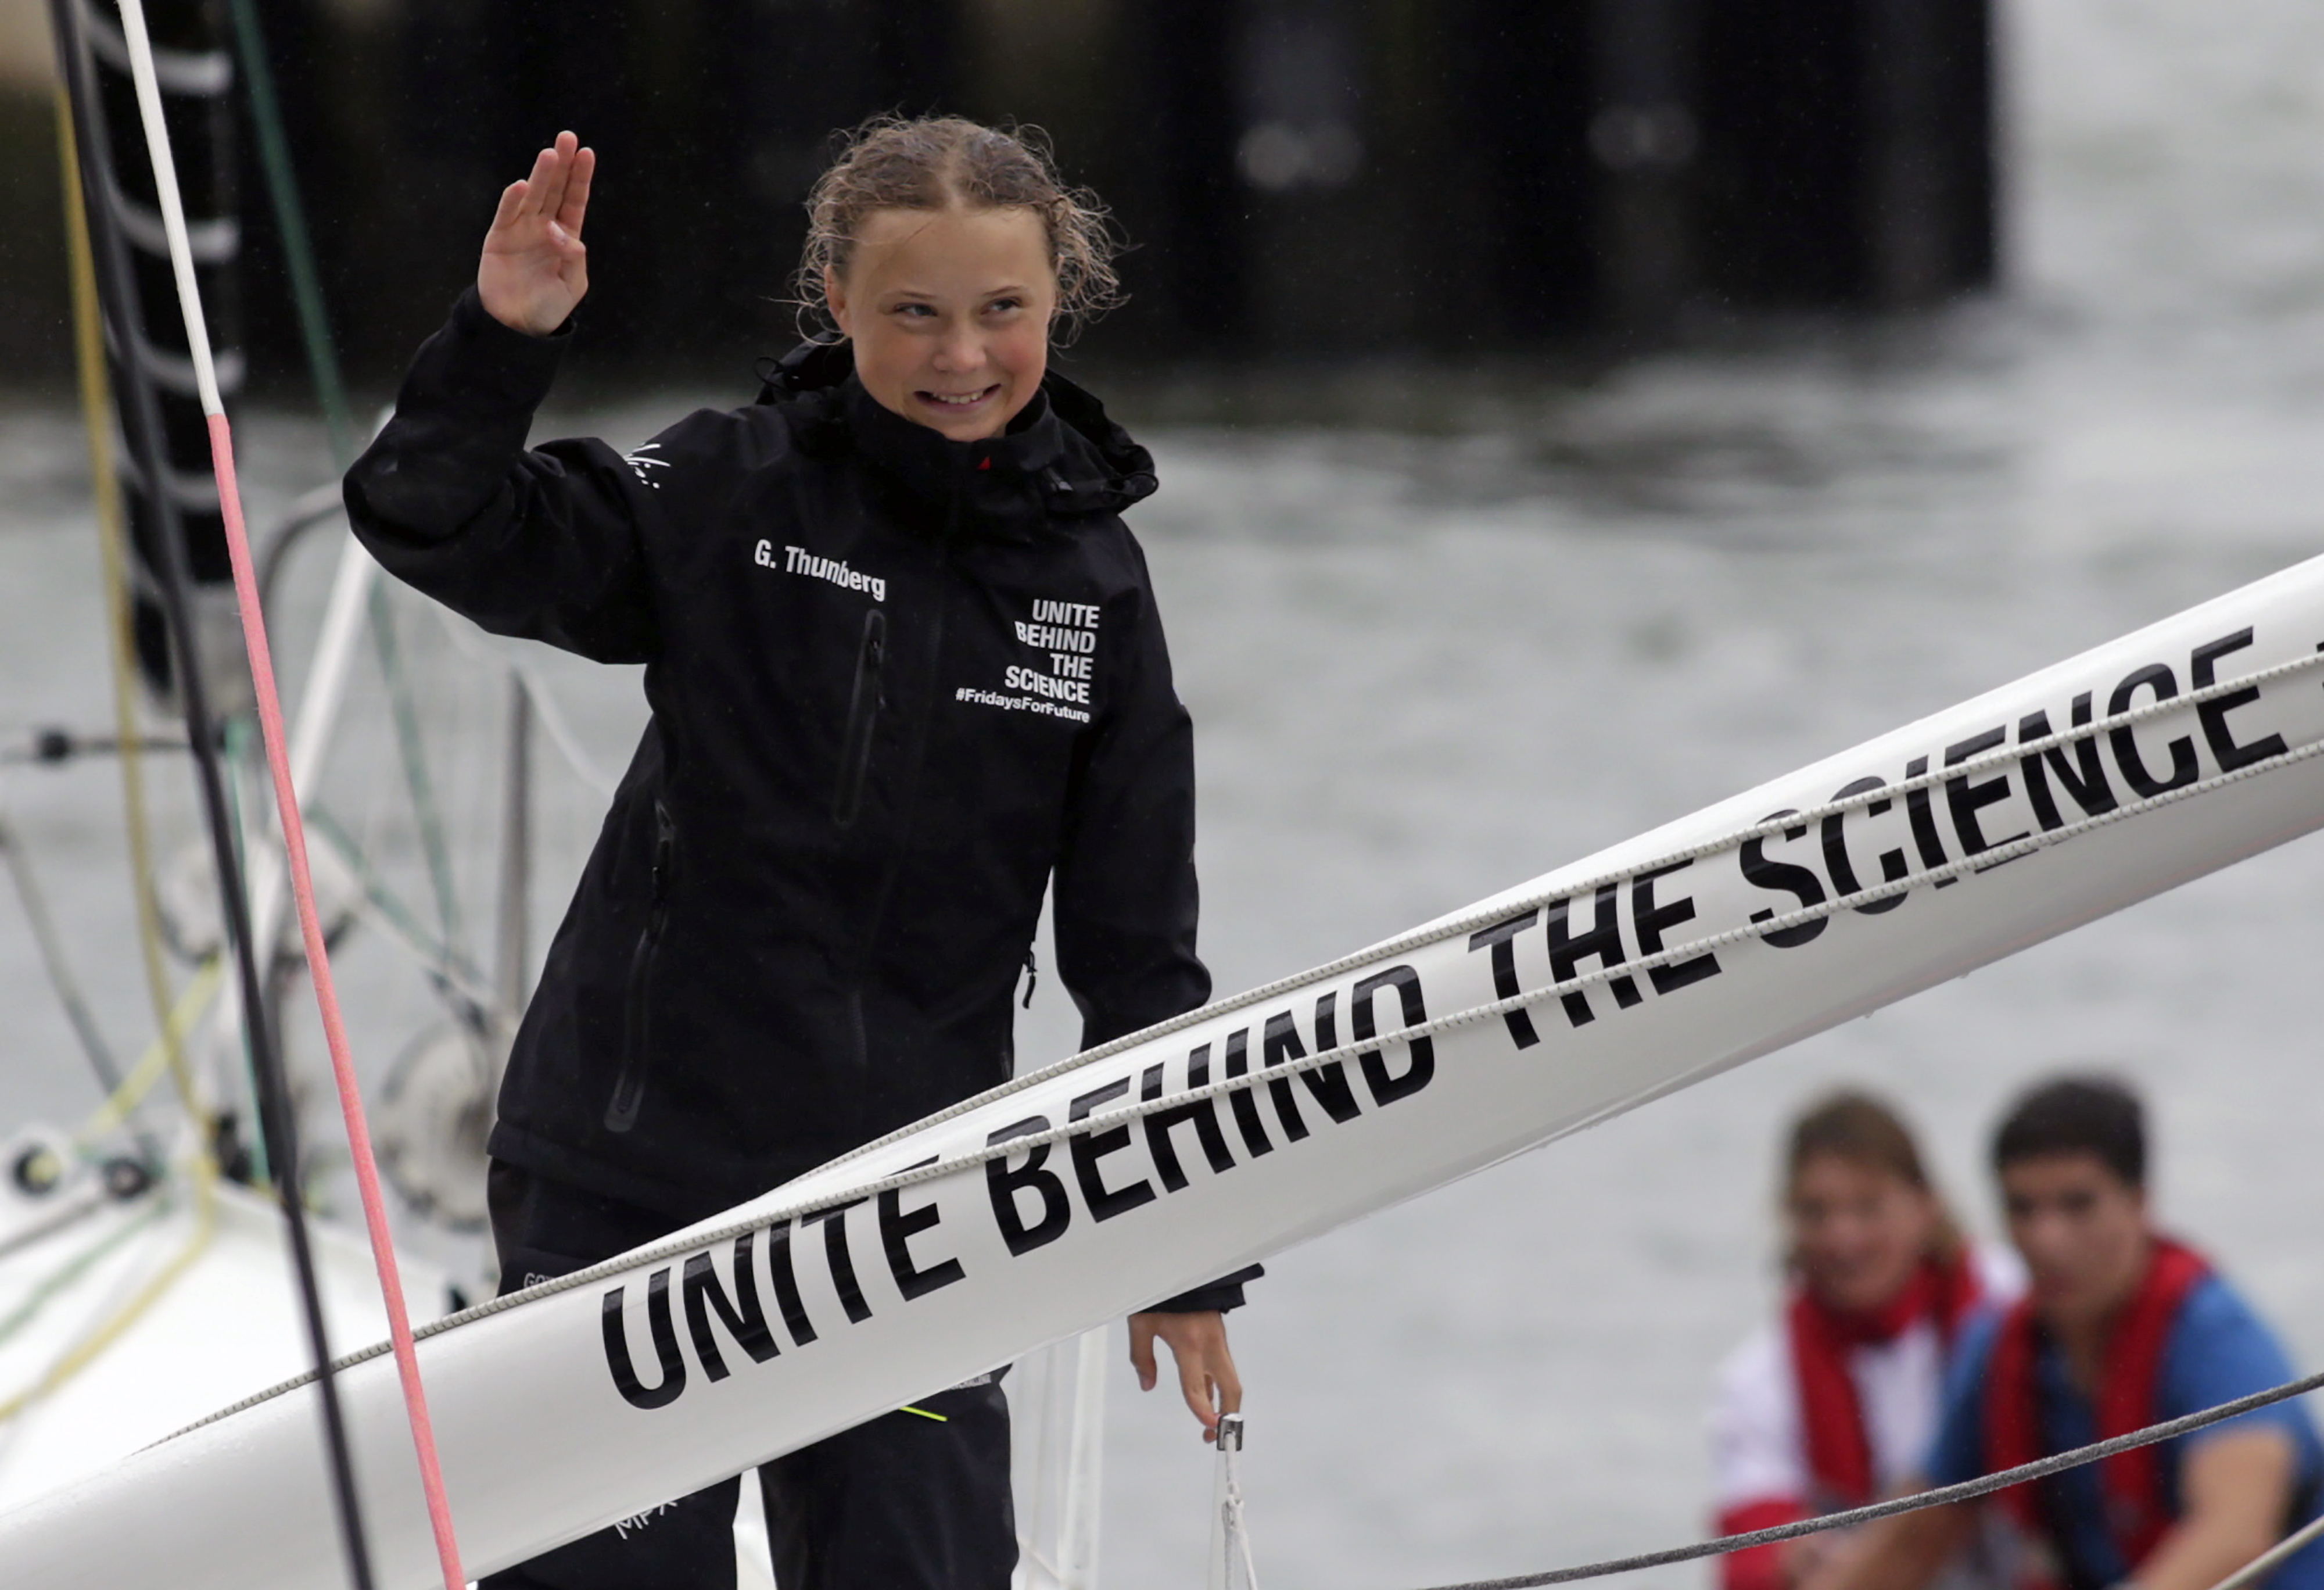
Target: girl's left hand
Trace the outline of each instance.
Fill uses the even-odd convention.
[[[1193,1313],[1144,1312],[1130,1317],[1130,1355],[1142,1391],[1153,1391],[1158,1378],[1154,1343],[1157,1336],[1169,1345],[1177,1367],[1185,1401],[1202,1425],[1204,1440],[1215,1440],[1219,1418],[1240,1410],[1241,1387],[1229,1346],[1222,1314],[1216,1310]]]
[[[483,308],[503,324],[530,336],[549,336],[560,327],[588,291],[586,252],[581,239],[596,158],[570,131],[559,133],[551,146],[540,152],[529,178],[510,185],[503,192],[480,256],[476,284]]]

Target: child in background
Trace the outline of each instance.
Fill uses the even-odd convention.
[[[2011,1234],[2030,1278],[2025,1296],[2006,1311],[1982,1317],[1965,1335],[1946,1385],[1941,1425],[1921,1477],[1940,1487],[2019,1465],[2264,1391],[2295,1378],[2290,1359],[2240,1294],[2198,1253],[2153,1225],[2146,1190],[2147,1143],[2143,1105],[2123,1085],[2106,1077],[2065,1077],[2034,1087],[2014,1105],[1995,1135],[1991,1158]],[[2000,1492],[1982,1502],[1955,1503],[1880,1521],[1821,1567],[1812,1590],[1920,1590],[1960,1559],[1981,1517],[1999,1517],[2020,1590],[2210,1590],[2319,1513],[2324,1447],[2300,1404],[2286,1400],[2189,1434]],[[2261,1581],[2271,1590],[2316,1590],[2324,1585],[2324,1542],[2310,1541]]]
[[[1944,1369],[1971,1315],[1985,1299],[2013,1296],[2020,1282],[2007,1254],[1971,1250],[1931,1183],[1914,1136],[1891,1107],[1859,1092],[1828,1095],[1797,1120],[1787,1142],[1782,1195],[1790,1290],[1782,1318],[1754,1335],[1723,1365],[1711,1420],[1720,1534],[1748,1531],[1857,1506],[1890,1493],[1917,1471],[1936,1427]],[[1722,1590],[1789,1590],[1831,1549],[1827,1537],[1729,1554],[1721,1559]]]

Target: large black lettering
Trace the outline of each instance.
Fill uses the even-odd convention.
[[[1844,898],[1861,892],[1864,888],[1853,868],[1844,833],[1844,811],[1828,814],[1821,824],[1821,844],[1834,888],[1840,897]],[[1884,883],[1895,883],[1909,874],[1910,865],[1902,848],[1883,851],[1878,857]],[[1834,793],[1835,802],[1886,787],[1885,779],[1868,775],[1851,781]],[[1858,914],[1881,914],[1902,906],[1908,896],[1901,892],[1853,908]],[[1884,816],[1893,809],[1893,801],[1886,799],[1868,803],[1861,810],[1868,818]]]
[[[1692,897],[1656,903],[1654,887],[1656,882],[1692,866],[1691,858],[1637,874],[1631,882],[1632,928],[1643,957],[1660,953],[1664,949],[1663,934],[1669,929],[1697,917]],[[1719,974],[1720,968],[1714,953],[1707,952],[1648,969],[1649,980],[1658,994],[1665,994]]]
[[[2248,744],[2238,744],[2226,720],[2227,712],[2258,701],[2261,691],[2255,685],[2224,693],[2198,706],[2198,716],[2214,757],[2223,771],[2229,772],[2285,754],[2288,748],[2281,735],[2271,734]],[[2199,690],[2216,684],[2216,662],[2223,655],[2252,645],[2255,632],[2249,627],[2194,648],[2190,659],[2190,687]]]
[[[1798,901],[1797,910],[1821,905],[1827,898],[1821,880],[1812,870],[1794,864],[1769,861],[1764,855],[1765,836],[1747,840],[1740,847],[1740,868],[1745,880],[1758,888],[1788,892]],[[1787,928],[1771,930],[1760,936],[1764,941],[1778,948],[1803,946],[1817,938],[1827,925],[1828,918],[1819,918]],[[1807,827],[1803,825],[1782,829],[1781,837],[1788,843],[1806,837]],[[1748,920],[1755,922],[1771,920],[1778,912],[1765,907],[1751,913]],[[1764,823],[1795,815],[1797,809],[1784,809],[1760,820]],[[1837,814],[1825,821],[1828,828],[1838,821]]]
[[[1958,839],[1965,855],[1974,855],[2028,837],[2030,830],[1994,840],[1984,836],[1978,814],[1983,809],[2007,800],[2011,790],[2006,775],[1997,772],[1990,780],[1976,781],[1964,774],[1946,781],[1947,802]],[[2006,740],[2006,727],[1997,726],[1947,747],[1944,761],[1947,767],[1956,766],[1981,753],[2003,745]]]
[[[2118,803],[2106,778],[2096,735],[2089,735],[2040,753],[2028,753],[2020,758],[2021,773],[2037,821],[2045,833],[2063,826],[2064,821],[2050,789],[2050,775],[2053,775],[2087,817],[2115,809]],[[2053,732],[2045,712],[2037,711],[2023,717],[2017,732],[2020,744],[2050,737]],[[2092,720],[2092,697],[2088,691],[2073,698],[2070,727],[2086,727]]]
[[[1470,953],[1489,948],[1497,1000],[1514,999],[1522,992],[1515,965],[1514,940],[1517,935],[1534,925],[1540,916],[1538,907],[1471,934],[1469,942]],[[1503,1020],[1517,1048],[1525,1049],[1539,1044],[1539,1036],[1526,1008],[1514,1008],[1504,1012]]]
[[[1116,1189],[1105,1187],[1100,1160],[1105,1156],[1127,1149],[1130,1143],[1130,1129],[1125,1124],[1074,1136],[1069,1142],[1072,1161],[1085,1203],[1095,1220],[1103,1221],[1154,1200],[1157,1196],[1149,1183],[1142,1179]],[[1074,1098],[1069,1105],[1069,1123],[1084,1120],[1102,1105],[1128,1095],[1130,1079],[1124,1077]]]
[[[1047,1143],[1029,1148],[1024,1166],[1011,1170],[1005,1158],[986,1161],[988,1188],[996,1223],[1012,1256],[1019,1256],[1062,1237],[1071,1222],[1071,1202],[1061,1179],[1044,1169],[1049,1151]],[[987,1146],[996,1145],[1020,1136],[1047,1132],[1051,1123],[1046,1116],[1035,1115],[991,1132]],[[1039,1199],[1042,1214],[1028,1225],[1016,1202],[1018,1193],[1030,1190]]]
[[[872,1311],[860,1287],[846,1235],[845,1213],[866,1201],[858,1197],[830,1209],[811,1213],[802,1217],[802,1224],[820,1222],[824,1225],[826,1262],[843,1308],[850,1321],[859,1323],[872,1317]]]
[[[941,1222],[940,1207],[931,1203],[907,1211],[901,1205],[902,1188],[891,1188],[880,1194],[878,1220],[883,1249],[899,1290],[906,1300],[914,1299],[964,1278],[964,1269],[956,1258],[949,1258],[925,1268],[917,1264],[908,1251],[909,1237],[935,1227]],[[934,1156],[903,1169],[917,1169],[936,1162]]]
[[[1336,1061],[1301,1071],[1299,1078],[1332,1121],[1340,1124],[1354,1118],[1360,1111],[1342,1065]],[[1306,1058],[1293,1012],[1284,1012],[1269,1017],[1264,1029],[1261,1064],[1269,1068]],[[1316,1014],[1318,1052],[1334,1048],[1333,1007],[1336,994],[1328,992],[1318,998]],[[1299,1117],[1292,1103],[1290,1084],[1279,1081],[1271,1085],[1277,1089],[1278,1112],[1284,1114],[1287,1132]],[[1291,1135],[1305,1136],[1304,1125]]]
[[[1950,859],[1941,843],[1927,786],[1909,790],[1905,796],[1909,826],[1924,868],[1932,869],[1945,865]],[[1909,762],[1904,772],[1907,781],[1922,777],[1928,772],[1928,757],[1915,757]],[[1950,877],[1938,881],[1935,887],[1941,889],[1960,881]]]
[[[2172,756],[2172,774],[2166,781],[2153,778],[2145,764],[2132,726],[2123,726],[2109,732],[2115,760],[2126,782],[2142,797],[2152,798],[2191,783],[2200,776],[2197,755],[2191,737],[2182,736],[2170,741],[2167,747]],[[2117,685],[2109,700],[2109,716],[2118,716],[2132,709],[2135,694],[2142,689],[2152,689],[2157,702],[2176,697],[2178,689],[2173,671],[2165,664],[2153,664],[2135,670]]]
[[[1287,1012],[1268,1018],[1262,1035],[1262,1068],[1281,1067],[1287,1058],[1304,1058],[1305,1051],[1296,1032],[1295,1018]],[[1292,1086],[1287,1079],[1275,1079],[1268,1084],[1277,1114],[1287,1142],[1302,1141],[1310,1134],[1298,1108]]]
[[[1176,1192],[1190,1185],[1169,1133],[1177,1125],[1192,1123],[1212,1171],[1215,1174],[1232,1169],[1236,1163],[1228,1148],[1212,1100],[1207,1099],[1152,1113],[1142,1118],[1149,1152],[1166,1190]],[[1204,1045],[1190,1057],[1186,1086],[1190,1091],[1208,1082],[1208,1047]],[[1163,1068],[1158,1062],[1141,1074],[1140,1102],[1158,1100],[1163,1094]]]
[[[641,1410],[654,1410],[669,1404],[684,1391],[687,1373],[678,1347],[669,1297],[670,1271],[666,1267],[652,1271],[648,1287],[648,1312],[650,1336],[660,1364],[660,1382],[653,1387],[644,1387],[637,1378],[626,1338],[623,1302],[624,1288],[617,1286],[604,1294],[601,1310],[601,1329],[608,1366],[616,1387],[627,1401]]]
[[[1397,993],[1403,1024],[1408,1028],[1426,1021],[1419,976],[1410,966],[1397,966],[1360,979],[1351,993],[1350,1011],[1355,1041],[1370,1040],[1377,1036],[1373,1001],[1378,994],[1391,987]],[[1358,1055],[1360,1067],[1376,1105],[1383,1106],[1426,1087],[1434,1074],[1433,1040],[1425,1036],[1408,1040],[1409,1064],[1403,1076],[1390,1077],[1382,1050],[1370,1049]]]
[[[817,1339],[817,1333],[807,1317],[793,1262],[791,1242],[792,1225],[787,1221],[768,1230],[768,1267],[780,1313],[795,1345],[803,1346]]]
[[[1548,907],[1547,928],[1553,982],[1563,983],[1574,977],[1579,961],[1595,957],[1608,970],[1625,963],[1617,899],[1618,884],[1609,883],[1595,892],[1592,929],[1577,936],[1569,928],[1570,900],[1558,900]],[[1579,1027],[1595,1016],[1585,992],[1577,989],[1560,996],[1571,1026]],[[1623,975],[1611,978],[1610,985],[1619,1008],[1630,1008],[1642,1003],[1643,996],[1631,977]]]
[[[745,1232],[737,1238],[733,1248],[732,1272],[735,1293],[731,1297],[717,1276],[714,1257],[709,1252],[690,1255],[685,1262],[682,1284],[684,1310],[697,1358],[711,1382],[722,1381],[730,1373],[711,1328],[709,1316],[714,1313],[754,1363],[764,1363],[779,1351],[768,1326],[754,1272],[752,1251],[756,1232]]]
[[[1249,1152],[1254,1157],[1271,1152],[1274,1146],[1265,1130],[1252,1089],[1241,1088],[1227,1094],[1230,1108]],[[1249,1075],[1248,1029],[1238,1029],[1224,1040],[1223,1076],[1230,1078]]]

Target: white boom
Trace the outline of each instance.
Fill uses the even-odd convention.
[[[433,1331],[419,1348],[469,1569],[489,1572],[1057,1340],[2304,833],[2324,820],[2324,559],[2307,563],[1631,840],[1344,962],[1215,1006],[948,1113],[641,1253]],[[309,1387],[265,1397],[0,1519],[0,1561],[22,1590],[167,1583],[180,1590],[302,1590],[336,1582],[341,1568]],[[374,1354],[342,1378],[382,1585],[420,1590],[436,1566],[392,1363]]]

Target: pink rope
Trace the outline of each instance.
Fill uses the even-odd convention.
[[[461,1564],[367,1123],[317,909],[302,819],[290,767],[285,729],[238,488],[229,423],[223,412],[208,415],[211,451],[261,728],[288,854],[291,890],[345,1122],[365,1224],[388,1318],[392,1348],[446,1590],[464,1590],[468,1582]]]

